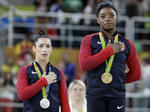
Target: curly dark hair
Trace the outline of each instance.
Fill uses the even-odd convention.
[[[116,9],[112,3],[113,2],[107,1],[106,2],[102,2],[98,4],[96,14],[97,18],[99,14],[99,13],[101,10],[101,9],[105,8],[109,8],[113,9],[116,13],[117,16],[118,14],[118,13]]]

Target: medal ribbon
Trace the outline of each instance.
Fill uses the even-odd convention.
[[[47,95],[49,91],[50,85],[46,86],[48,87],[44,87],[43,86],[42,91],[43,98],[47,98]],[[39,79],[41,79],[42,75],[38,67],[34,61],[34,67],[37,72]],[[49,73],[51,71],[51,67],[49,65]]]
[[[114,58],[115,55],[113,53],[112,57],[111,55],[108,63],[107,60],[105,62],[107,67],[105,71],[107,73],[109,73],[113,62]],[[105,49],[106,47],[106,46],[102,32],[99,33],[100,40],[102,44],[102,48]],[[118,42],[118,34],[115,36],[114,43]]]

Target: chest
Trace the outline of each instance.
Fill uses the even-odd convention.
[[[37,72],[34,68],[35,67],[31,66],[27,68],[27,74],[28,80],[28,84],[31,85],[35,83],[39,80],[40,80],[40,79]],[[54,68],[53,68],[52,72],[54,72],[57,76],[57,82],[50,85],[50,89],[54,91],[55,93],[55,91],[58,92],[59,86],[59,84],[61,80],[61,75],[59,71],[60,70],[58,70]]]
[[[118,63],[125,63],[129,53],[129,45],[128,41],[124,38],[123,37],[119,37],[118,40],[119,41],[124,43],[125,45],[125,50],[119,53],[115,54],[115,56],[114,60]],[[93,37],[92,37],[91,41],[92,55],[96,55],[97,54],[104,49],[102,47],[102,42],[100,40],[99,36],[95,36]],[[105,37],[104,40],[106,47],[108,43],[108,38]]]

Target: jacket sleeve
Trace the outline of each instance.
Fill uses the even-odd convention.
[[[108,58],[112,55],[113,55],[113,51],[112,47],[108,46],[103,50],[102,50],[98,53],[94,55],[92,55],[91,40],[92,37],[89,35],[85,37],[84,37],[81,42],[81,44],[79,56],[79,60],[80,68],[85,71],[90,70],[91,70],[97,67],[101,64]]]
[[[71,112],[70,109],[68,97],[68,93],[67,89],[66,82],[64,75],[64,74],[59,68],[59,70],[61,73],[61,79],[59,87],[59,94],[61,106],[61,112]]]
[[[126,83],[129,83],[140,80],[141,76],[141,67],[139,59],[137,54],[136,49],[133,43],[129,40],[128,40],[130,48],[129,55],[127,59],[127,63],[129,70],[129,71],[126,75]]]
[[[47,85],[48,85],[47,80],[43,77],[33,84],[31,85],[28,84],[28,78],[26,73],[27,69],[27,66],[25,66],[21,68],[18,73],[17,79],[17,83],[16,88],[17,88],[17,92],[19,99],[23,101],[28,99],[32,97],[38,93],[42,88],[43,87]]]

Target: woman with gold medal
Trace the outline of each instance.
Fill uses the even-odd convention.
[[[23,101],[24,106],[23,108],[23,112],[60,112],[59,108],[61,107],[61,112],[70,112],[69,102],[68,99],[66,83],[63,72],[49,63],[49,58],[52,51],[52,47],[50,38],[49,37],[44,30],[41,30],[38,35],[35,39],[34,42],[33,51],[35,54],[35,61],[30,65],[23,66],[23,67],[19,70],[17,80],[17,91],[19,99]]]
[[[137,55],[136,49],[133,43],[128,39],[119,34],[116,30],[116,24],[118,20],[118,14],[116,9],[110,1],[106,1],[98,4],[96,16],[97,16],[97,22],[100,26],[100,32],[85,36],[82,40],[81,43],[79,57],[79,63],[82,70],[87,71],[86,79],[87,83],[87,112],[125,112],[125,83],[130,83],[135,81],[140,80],[141,74],[141,68],[138,56]],[[127,73],[125,73],[126,63],[130,71]]]

